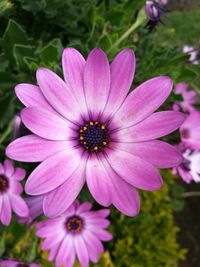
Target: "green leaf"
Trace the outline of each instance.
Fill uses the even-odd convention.
[[[40,50],[40,54],[42,62],[47,65],[51,64],[53,62],[57,62],[61,54],[63,48],[61,43],[60,39],[55,39],[49,43],[44,47]]]
[[[5,233],[4,231],[0,238],[0,257],[4,254],[6,246],[5,248]]]
[[[12,65],[14,65],[15,61],[13,53],[13,48],[15,44],[30,45],[30,41],[27,36],[26,33],[22,27],[17,23],[13,20],[11,20],[13,19],[9,20],[8,24],[3,36],[2,41],[2,48],[5,54],[10,61]]]
[[[16,64],[19,70],[25,71],[29,70],[29,65],[27,63],[26,58],[29,57],[34,57],[34,47],[29,45],[25,45],[15,44],[13,50],[13,54],[16,61]]]
[[[185,206],[185,201],[181,199],[179,200],[180,199],[176,199],[171,201],[172,209],[176,212],[178,212],[182,211]]]

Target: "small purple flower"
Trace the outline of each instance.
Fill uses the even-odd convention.
[[[182,154],[184,159],[182,163],[177,167],[173,169],[173,174],[179,174],[179,175],[186,183],[190,183],[191,181],[200,182],[200,151],[196,151],[186,148],[184,144],[180,144],[179,147],[180,151]]]
[[[20,136],[20,132],[21,124],[22,123],[21,119],[19,115],[15,115],[14,119],[13,132],[13,139],[15,139],[19,137]]]
[[[183,48],[183,53],[189,53],[190,55],[189,62],[191,62],[191,63],[196,65],[197,63],[198,65],[198,59],[197,61],[198,53],[194,48],[194,47],[186,45],[184,45]]]
[[[194,106],[193,105],[197,103],[197,95],[196,91],[192,90],[188,90],[188,88],[189,84],[184,82],[180,82],[182,83],[177,83],[175,90],[175,94],[180,95],[182,95],[184,101],[176,103],[173,105],[173,109],[177,111],[182,110],[186,112],[191,112],[195,110]]]
[[[196,111],[192,111],[188,116],[185,121],[180,128],[181,141],[189,148],[193,150],[200,150],[200,112]]]
[[[156,168],[167,168],[179,165],[182,160],[180,153],[173,147],[164,142],[155,139],[162,137],[178,129],[185,119],[185,115],[176,111],[166,111],[154,112],[159,108],[169,95],[174,84],[170,78],[163,76],[150,79],[139,86],[129,94],[135,70],[135,56],[131,49],[125,49],[116,56],[111,65],[103,51],[97,48],[90,53],[86,61],[76,49],[68,48],[64,50],[62,59],[64,76],[65,81],[48,69],[40,68],[37,72],[37,78],[38,86],[29,84],[18,84],[15,90],[18,97],[26,107],[21,111],[21,117],[24,124],[33,134],[19,138],[10,144],[7,149],[7,155],[16,160],[28,162],[42,162],[32,173],[28,179],[25,188],[27,193],[31,195],[40,195],[45,194],[43,206],[45,215],[53,217],[63,213],[74,202],[86,181],[91,194],[98,203],[106,207],[112,204],[123,213],[129,216],[138,214],[140,207],[139,195],[136,188],[153,191],[162,188],[162,179]]]
[[[160,3],[160,1],[152,1],[148,0],[147,2],[146,0],[146,6],[145,4],[146,12],[147,16],[149,20],[148,24],[150,29],[154,29],[158,23],[162,23],[162,22],[161,18],[164,13],[166,13],[167,10],[164,8],[163,4]]]
[[[23,190],[22,185],[18,182],[25,178],[25,170],[21,168],[18,168],[14,169],[12,162],[9,160],[5,160],[3,165],[0,162],[0,221],[6,226],[10,225],[11,220],[11,216],[12,210],[19,216],[24,217],[28,216],[29,212],[28,208],[25,202],[20,196]]]
[[[109,241],[112,239],[112,235],[105,230],[109,225],[110,223],[106,218],[109,214],[109,209],[103,209],[96,211],[91,211],[92,205],[88,202],[84,202],[81,206],[77,200],[67,209],[68,210],[59,217],[51,219],[36,224],[37,230],[36,234],[40,237],[45,239],[42,245],[42,250],[49,250],[48,260],[52,261],[54,258],[57,266],[73,267],[76,255],[82,267],[87,267],[90,261],[97,263],[99,255],[105,251],[101,242],[102,241]]]
[[[1,261],[0,259],[0,267],[41,267],[41,265],[33,263],[24,263],[15,259],[11,259],[7,260],[3,260]]]
[[[25,223],[26,221],[29,225],[30,224],[38,217],[43,214],[43,201],[44,197],[43,195],[41,196],[29,197],[24,199],[26,203],[29,208],[29,215],[26,217],[20,217],[19,220],[20,223]]]
[[[163,5],[167,5],[169,1],[170,0],[156,0],[154,1]]]

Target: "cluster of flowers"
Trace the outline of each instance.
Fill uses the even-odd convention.
[[[140,209],[140,201],[137,189],[152,191],[160,189],[162,185],[162,179],[157,169],[177,167],[182,161],[182,156],[178,149],[158,139],[178,129],[185,120],[185,115],[177,110],[155,112],[164,102],[172,91],[173,83],[169,77],[161,76],[153,78],[145,82],[129,93],[135,70],[135,57],[132,49],[125,49],[116,56],[110,65],[106,55],[102,50],[97,48],[91,51],[86,61],[76,49],[68,48],[63,51],[62,61],[64,81],[53,72],[45,68],[37,69],[37,85],[27,84],[18,84],[15,89],[16,95],[25,106],[20,115],[23,125],[33,133],[14,140],[7,148],[6,153],[8,157],[14,160],[25,162],[41,162],[30,175],[25,185],[25,193],[32,196],[24,199],[20,196],[23,190],[20,182],[25,176],[25,171],[21,168],[14,169],[12,162],[8,159],[0,167],[0,220],[5,225],[9,225],[11,220],[11,209],[17,214],[20,222],[30,223],[43,213],[49,219],[36,224],[37,235],[45,239],[42,245],[42,250],[49,250],[49,261],[55,260],[55,267],[65,266],[70,267],[74,265],[76,255],[82,267],[88,266],[89,261],[97,262],[99,254],[103,252],[103,246],[101,241],[110,241],[112,236],[106,229],[110,223],[107,219],[110,210],[103,208],[99,210],[91,211],[92,203],[86,202],[81,204],[76,200],[85,183],[94,199],[103,207],[107,207],[113,204],[119,211],[128,216],[134,216],[138,214]],[[0,261],[0,266],[40,266],[22,263],[14,260]],[[186,132],[182,126],[182,137],[186,136]],[[19,116],[15,122],[19,126]],[[20,133],[15,130],[15,136]]]
[[[174,174],[178,173],[186,183],[190,183],[191,181],[200,182],[200,123],[200,112],[194,107],[197,102],[197,93],[193,90],[189,90],[189,84],[185,83],[178,83],[174,93],[182,95],[183,101],[173,105],[173,110],[181,110],[187,113],[187,117],[185,121],[180,128],[180,132],[181,140],[180,144],[178,146],[179,151],[182,153],[184,159],[182,163],[178,167],[173,169]]]

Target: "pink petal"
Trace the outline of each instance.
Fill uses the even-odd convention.
[[[71,267],[73,266],[75,259],[75,251],[72,237],[69,235],[67,235],[60,246],[56,259],[56,263],[58,267],[60,267],[62,264]]]
[[[84,240],[81,236],[77,235],[74,239],[74,243],[77,256],[82,267],[87,267],[89,263],[89,257],[87,248]]]
[[[12,180],[14,179],[10,180],[10,189],[13,194],[15,194],[19,195],[23,192],[23,188],[21,184],[16,180]]]
[[[11,206],[10,201],[8,195],[4,195],[3,198],[2,208],[1,213],[1,220],[2,224],[5,224],[3,225],[8,226],[10,224],[11,220]]]
[[[53,72],[49,70],[44,68],[40,68],[39,70],[38,68],[36,75],[38,83],[45,97],[54,109],[66,118],[73,121],[78,121],[76,120],[80,117],[78,104],[70,89],[64,81],[58,76]]]
[[[162,186],[162,179],[159,173],[155,168],[155,167],[146,161],[138,157],[126,152],[116,150],[118,151],[111,151],[108,156],[108,160],[114,171],[128,183],[137,188],[145,190],[152,191],[160,189]]]
[[[85,202],[78,207],[77,210],[77,214],[79,214],[83,212],[91,210],[92,206],[93,205],[89,202],[87,201]]]
[[[85,232],[84,230],[83,237],[89,252],[89,256],[92,262],[98,262],[99,254],[103,253],[104,251],[104,250],[103,246],[101,242],[96,236],[96,235],[91,232],[87,230]]]
[[[0,163],[0,174],[4,174],[4,168],[3,164]]]
[[[84,74],[84,87],[86,99],[87,106],[89,111],[93,115],[94,111],[97,115],[101,113],[102,113],[106,104],[108,98],[110,86],[110,69],[108,60],[106,56],[102,50],[98,48],[94,48],[90,53],[87,59]],[[92,119],[96,119],[96,117],[94,118]]]
[[[136,63],[135,60],[135,56],[132,50],[127,48],[123,50],[114,58],[114,59],[111,65],[111,83],[108,101],[106,105],[106,107],[104,111],[104,114],[112,115],[121,105],[126,97],[131,86],[135,71],[135,67]]]
[[[67,208],[73,203],[73,202],[76,198],[80,192],[85,182],[85,163],[83,159],[81,163],[76,170],[71,176],[67,176],[65,182],[54,190],[45,195],[44,200],[43,206],[45,215],[48,217],[54,217],[58,216],[68,209]]]
[[[25,178],[26,174],[26,173],[25,169],[18,167],[16,168],[15,169],[13,176],[12,174],[12,179],[19,181],[23,180]]]
[[[154,113],[145,120],[138,124],[134,126],[120,130],[116,132],[116,136],[119,141],[122,142],[139,142],[152,140],[167,135],[176,130],[180,127],[183,122],[185,118],[185,114],[175,111],[160,111],[162,112],[158,112]]]
[[[19,84],[15,87],[15,91],[17,96],[23,104],[27,107],[40,107],[50,111],[54,112],[53,108],[50,105],[45,98],[41,91],[39,87],[35,85],[22,83],[23,84]]]
[[[2,207],[3,201],[3,197],[4,196],[0,195],[0,220],[1,218]]]
[[[11,158],[19,161],[28,162],[38,162],[43,161],[49,157],[63,150],[65,150],[73,147],[75,142],[71,141],[53,141],[41,138],[41,137],[34,135],[28,135],[17,139],[10,144],[9,145],[6,150],[6,155]]]
[[[109,206],[111,203],[111,196],[110,187],[112,187],[112,185],[110,182],[109,178],[105,169],[100,159],[94,154],[92,154],[88,160],[87,162],[86,171],[86,179],[89,190],[92,195],[98,203],[104,206]]]
[[[63,70],[65,81],[67,84],[69,88],[71,88],[74,95],[76,99],[79,104],[81,111],[83,115],[87,114],[87,109],[84,92],[83,79],[83,75],[85,64],[85,60],[81,54],[76,49],[72,48],[66,48],[63,52],[62,58],[62,62]]]
[[[139,195],[134,187],[124,181],[123,178],[119,177],[106,160],[103,161],[104,166],[107,171],[107,176],[110,181],[111,181],[112,185],[110,188],[112,200],[113,205],[119,210],[123,213],[128,216],[135,216],[139,213],[140,207],[140,202]]]
[[[112,234],[107,231],[103,229],[97,228],[98,229],[93,229],[93,233],[97,236],[96,237],[103,241],[110,241],[112,238]]]
[[[10,160],[5,160],[4,163],[5,175],[9,177],[13,175],[14,171],[14,167],[12,161]]]
[[[121,107],[117,112],[113,120],[114,125],[116,123],[123,128],[131,126],[143,120],[153,113],[157,109],[160,107],[169,95],[171,91],[173,86],[173,81],[169,78],[164,76],[160,76],[149,80],[140,85],[129,94]]]
[[[19,196],[14,194],[13,193],[10,197],[11,204],[14,211],[18,216],[23,217],[27,217],[29,214],[29,210],[27,205],[23,199]]]
[[[30,107],[22,110],[21,114],[22,120],[26,127],[30,130],[37,135],[46,139],[55,140],[69,140],[74,135],[74,131],[71,128],[73,124],[72,124],[60,116],[47,110],[40,108],[34,107]]]
[[[62,151],[56,154],[44,161],[32,172],[27,181],[25,187],[26,193],[32,195],[40,195],[51,191],[56,188],[67,180],[77,168],[79,166],[81,159],[81,154],[78,149],[73,149],[75,150],[70,150]]]
[[[157,140],[152,140],[154,141],[150,141],[138,143],[117,143],[116,148],[130,153],[147,161],[153,165],[157,168],[169,168],[177,166],[181,163],[183,159],[182,156],[178,150],[174,147],[164,142]]]

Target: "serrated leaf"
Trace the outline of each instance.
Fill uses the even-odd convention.
[[[41,59],[43,63],[48,65],[52,63],[53,62],[57,62],[60,56],[62,49],[63,48],[60,40],[59,39],[55,39],[52,41],[40,50],[40,53]]]
[[[34,47],[29,45],[25,45],[15,44],[13,48],[13,54],[16,61],[16,64],[19,70],[25,71],[29,70],[29,65],[27,63],[26,58],[29,57],[34,57],[34,51],[35,53]]]
[[[13,20],[9,20],[8,24],[3,36],[2,41],[2,48],[5,54],[12,64],[14,65],[15,61],[13,53],[13,48],[15,44],[30,45],[30,41],[28,38],[26,33],[22,27],[17,23]]]

